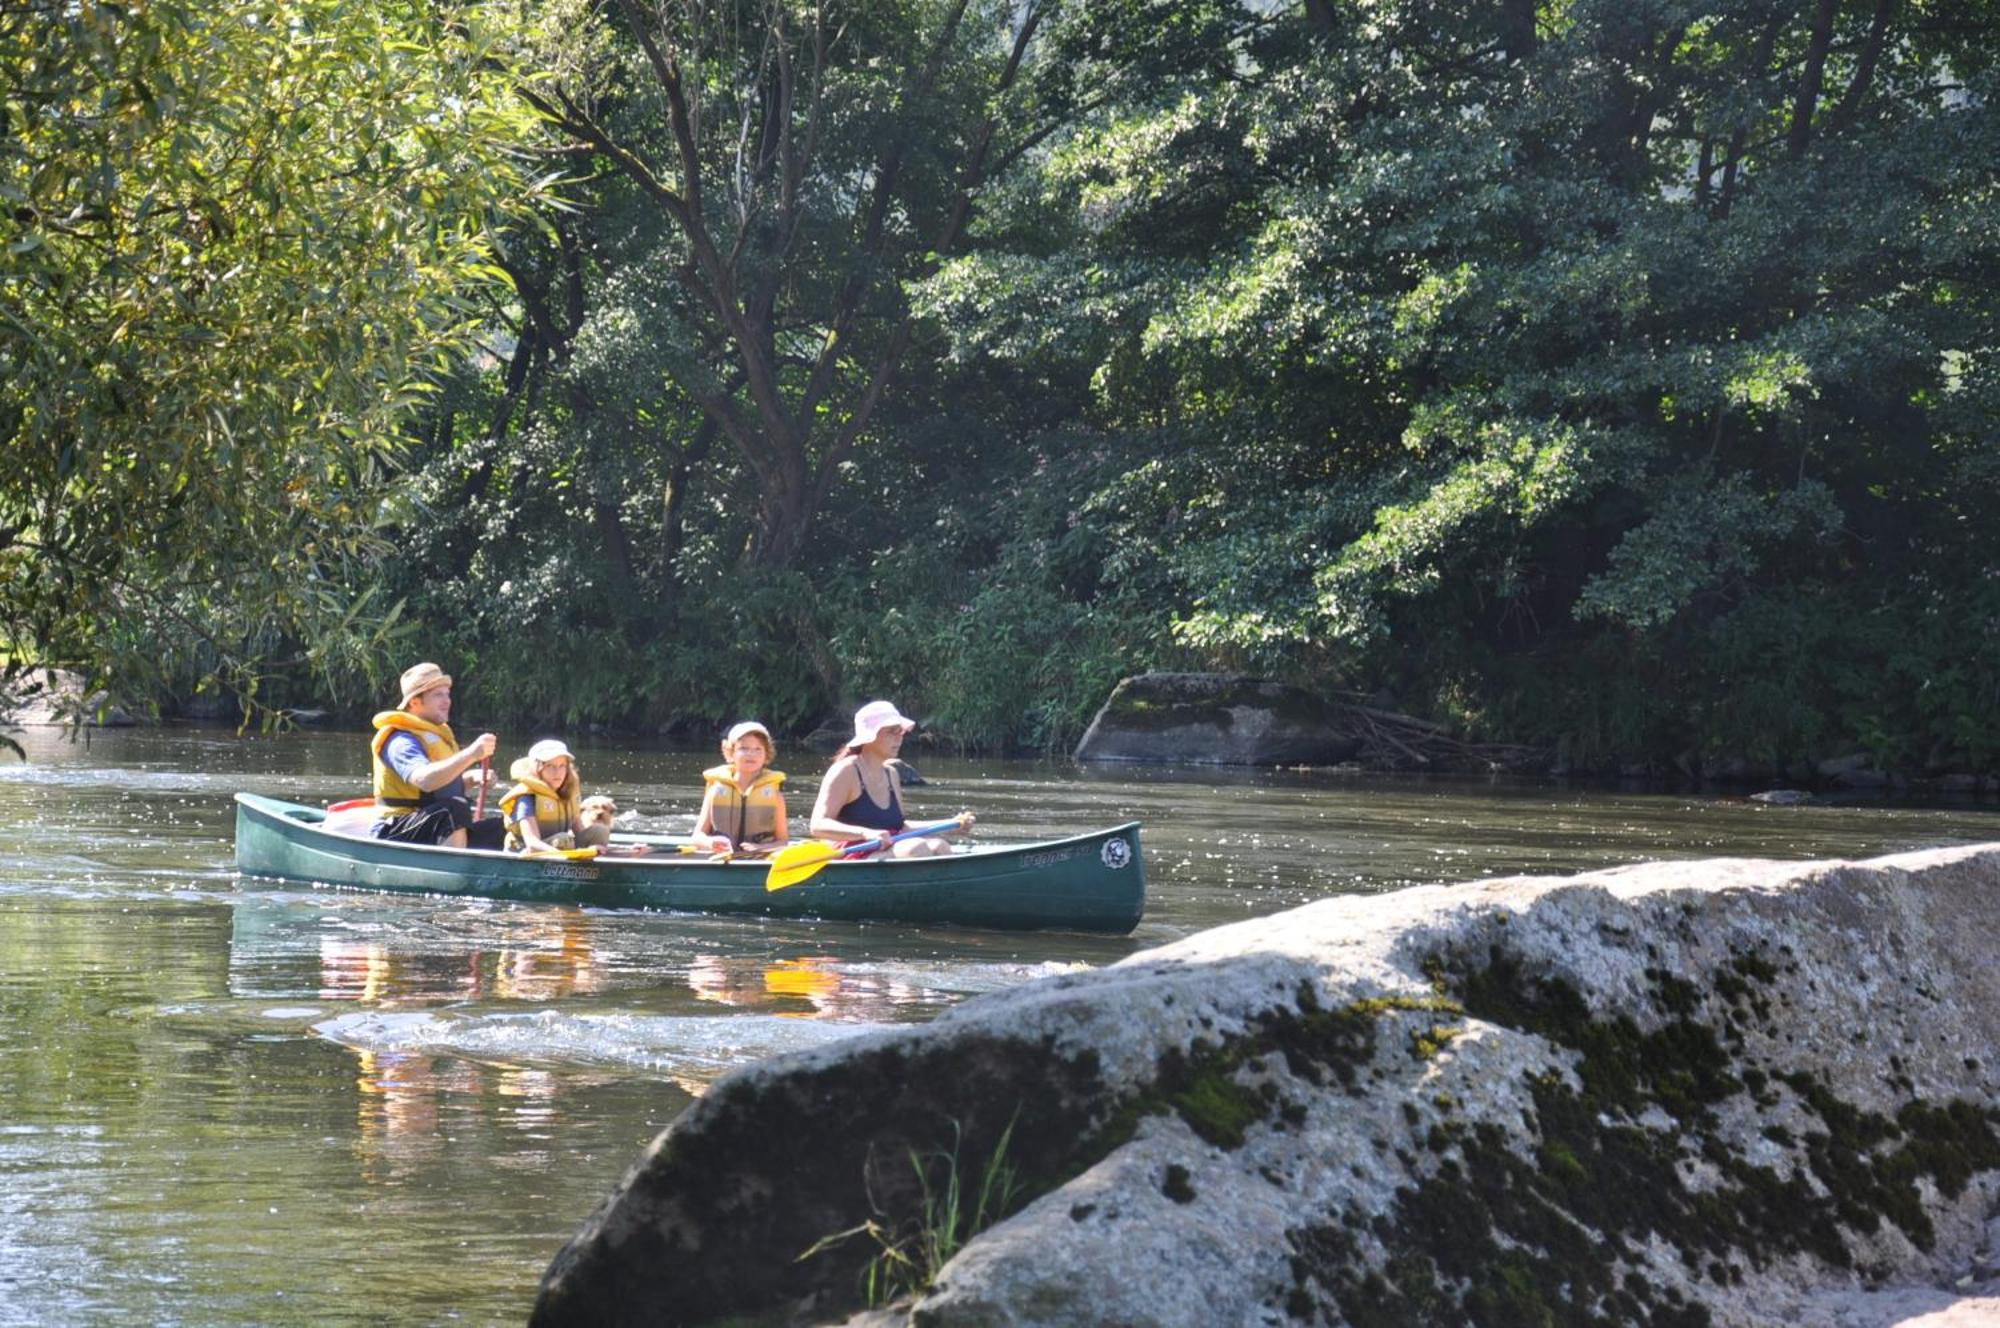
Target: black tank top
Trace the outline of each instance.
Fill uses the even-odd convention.
[[[851,825],[878,830],[901,831],[907,823],[900,807],[893,775],[889,779],[888,804],[886,808],[872,801],[868,796],[865,781],[861,779],[857,764],[856,774],[860,787],[857,797],[835,813],[835,819]]]

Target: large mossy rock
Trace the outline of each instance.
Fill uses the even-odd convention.
[[[1358,742],[1342,728],[1340,706],[1301,689],[1246,676],[1190,673],[1150,673],[1121,680],[1078,744],[1073,755],[1077,761],[1175,762],[1240,765],[1322,765],[1346,760],[1357,752]]]
[[[996,1155],[1019,1183],[1007,1213],[932,1273],[927,1289],[865,1320],[939,1328],[1082,1324],[1208,1327],[1213,1324],[1767,1326],[1973,1323],[2000,1310],[1992,1260],[2000,1220],[2000,845],[1846,863],[1703,861],[1337,898],[1199,935],[1109,967],[973,999],[925,1027],[867,1035],[736,1071],[666,1130],[548,1270],[534,1324],[835,1323],[862,1313],[865,1272],[887,1242],[911,1253],[928,1195],[933,1213],[955,1170],[966,1201]]]

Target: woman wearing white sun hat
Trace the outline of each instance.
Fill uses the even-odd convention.
[[[896,857],[932,856],[950,852],[950,846],[940,837],[922,837],[891,844],[893,836],[908,826],[902,806],[900,780],[891,763],[914,724],[889,701],[872,701],[856,711],[854,735],[836,757],[821,784],[810,822],[812,836],[847,843],[876,839]],[[968,812],[959,817],[959,830],[969,829],[975,818]]]

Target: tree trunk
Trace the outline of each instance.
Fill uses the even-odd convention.
[[[758,517],[746,559],[752,566],[768,570],[788,567],[795,561],[803,546],[803,537],[811,518],[810,484],[803,447],[787,450],[760,489]]]
[[[481,502],[490,484],[495,457],[507,436],[517,407],[526,389],[538,346],[533,325],[529,323],[522,327],[509,363],[501,399],[496,405],[487,427],[487,448],[468,480],[462,501],[469,506]]]
[[[1838,132],[1852,125],[1868,92],[1890,29],[1896,7],[1896,0],[1878,0],[1869,31],[1847,90],[1830,118],[1829,132]]]
[[[1501,41],[1504,52],[1509,59],[1519,61],[1531,58],[1538,50],[1535,0],[1503,0],[1501,7]]]
[[[646,617],[646,600],[640,589],[634,565],[631,543],[616,502],[594,498],[592,505],[593,523],[606,559],[608,590],[614,614],[622,621],[630,622]]]
[[[659,616],[662,622],[670,622],[675,614],[679,583],[678,564],[685,542],[685,510],[689,487],[696,468],[708,459],[718,430],[713,421],[704,419],[690,442],[675,458],[664,491],[660,548],[664,599],[660,606]]]
[[[1717,215],[1726,219],[1731,210],[1738,182],[1748,129],[1740,125],[1732,132],[1724,166]],[[1769,21],[1760,33],[1754,46],[1749,63],[1748,78],[1761,79],[1766,73],[1784,17],[1780,16]]]
[[[1825,61],[1830,47],[1837,0],[1818,0],[1805,61],[1793,110],[1787,140],[1787,154],[1795,159],[1803,155],[1810,141],[1812,123],[1823,84]]]

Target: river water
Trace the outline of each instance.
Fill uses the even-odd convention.
[[[984,839],[1026,840],[1139,819],[1150,890],[1147,916],[1131,938],[720,919],[361,894],[238,880],[232,864],[233,791],[321,802],[365,793],[361,735],[317,733],[242,739],[215,731],[125,730],[71,742],[52,730],[27,731],[28,763],[0,756],[0,824],[11,850],[0,863],[0,1326],[520,1323],[548,1260],[651,1137],[723,1071],[762,1057],[893,1023],[923,1022],[966,997],[1117,958],[1195,931],[1335,893],[1687,856],[1859,857],[1916,847],[2000,840],[1992,804],[1939,808],[1868,804],[1777,809],[1717,796],[1608,793],[1541,784],[1394,780],[1334,775],[1131,769],[914,757],[933,783],[909,794],[918,820],[976,809]],[[709,753],[616,749],[576,743],[589,788],[613,793],[642,829],[679,833],[691,826]],[[821,761],[792,759],[794,816],[804,815]]]

